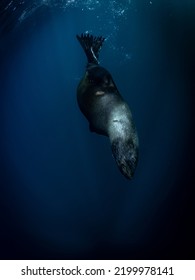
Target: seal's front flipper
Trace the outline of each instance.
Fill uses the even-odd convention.
[[[81,36],[78,35],[76,36],[81,45],[85,52],[89,63],[99,64],[98,60],[99,56],[99,53],[105,39],[101,36],[97,37],[92,36],[94,35],[85,34],[81,34]]]

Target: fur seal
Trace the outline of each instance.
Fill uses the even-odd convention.
[[[105,39],[101,36],[97,37],[87,34],[81,34],[81,36],[76,35],[87,57],[88,61],[85,74],[78,86],[77,91],[77,100],[80,109],[89,122],[89,127],[91,132],[95,132],[109,137],[111,144],[112,152],[119,169],[124,176],[130,180],[133,176],[137,165],[138,157],[138,138],[135,126],[133,122],[131,112],[127,104],[121,96],[111,75],[107,70],[99,65],[99,52]]]

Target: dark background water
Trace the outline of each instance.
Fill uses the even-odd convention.
[[[14,11],[1,6],[0,79],[0,247],[0,259],[148,259],[195,259],[193,226],[195,221],[194,208],[195,137],[194,132],[195,54],[195,5],[193,1],[158,0],[150,1],[132,1],[123,18],[108,11],[106,17],[104,4],[93,10],[74,7],[63,10],[59,7],[41,6],[20,23],[18,19],[22,13],[22,8]],[[121,175],[111,155],[109,139],[89,132],[87,122],[79,110],[76,101],[76,87],[85,70],[86,58],[75,36],[87,30],[108,37],[101,52],[101,62],[111,73],[121,93],[131,108],[137,128],[140,142],[140,158],[134,179],[130,182]]]

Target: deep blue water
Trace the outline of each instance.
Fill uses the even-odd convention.
[[[9,8],[1,7],[0,78],[0,131],[1,135],[0,164],[1,168],[0,191],[0,255],[2,259],[42,259],[77,258],[152,259],[185,259],[194,258],[194,239],[193,235],[194,211],[193,195],[195,183],[194,179],[195,163],[194,136],[195,50],[195,4],[191,1],[162,0],[144,1],[100,1],[83,1],[83,4],[68,6],[63,10],[62,4],[39,5],[33,11],[31,0],[25,7]],[[100,63],[110,71],[121,93],[130,106],[138,132],[140,147],[138,168],[132,181],[125,179],[118,170],[113,158],[108,138],[89,132],[88,123],[79,110],[76,99],[76,88],[85,70],[86,58],[75,36],[85,31],[108,37],[100,53]]]

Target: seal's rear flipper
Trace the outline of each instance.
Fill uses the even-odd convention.
[[[99,56],[99,53],[103,43],[105,39],[101,36],[99,37],[95,37],[91,35],[87,34],[81,34],[81,36],[78,36],[77,34],[77,38],[85,52],[89,63],[99,64],[98,60]]]

